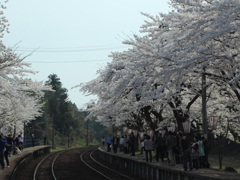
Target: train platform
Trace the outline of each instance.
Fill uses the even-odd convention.
[[[153,157],[152,162],[147,163],[146,160],[143,159],[142,154],[137,153],[135,156],[131,156],[130,154],[124,154],[123,152],[119,152],[119,148],[117,153],[114,153],[113,150],[111,152],[107,152],[107,147],[105,146],[103,146],[98,149],[100,150],[113,155],[131,159],[136,161],[149,164],[149,165],[158,166],[162,169],[166,170],[167,169],[168,169],[175,172],[178,171],[181,173],[189,173],[191,174],[198,179],[216,179],[223,180],[221,179],[234,180],[239,180],[240,178],[240,174],[238,174],[221,170],[214,169],[208,168],[202,168],[195,171],[182,171],[183,167],[183,165],[181,164],[176,164],[175,166],[171,166],[166,162],[162,163],[160,158],[158,163],[155,158],[156,157]]]
[[[21,162],[21,160],[30,155],[37,154],[41,151],[46,148],[50,148],[52,146],[45,145],[43,146],[37,146],[25,148],[22,151],[20,155],[14,155],[10,157],[9,158],[9,168],[7,168],[6,161],[5,162],[5,168],[3,171],[0,167],[0,180],[8,180],[10,179],[12,174],[15,170],[16,166]]]

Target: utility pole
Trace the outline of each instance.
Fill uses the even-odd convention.
[[[206,82],[205,67],[203,67],[202,80],[202,124],[203,122],[202,128],[205,139],[207,136],[207,129],[208,131],[207,122],[207,113],[206,98]]]
[[[52,116],[52,149],[54,149],[54,113]]]
[[[24,139],[27,137],[25,137],[26,135],[26,129],[25,122],[24,121],[23,127],[23,131]],[[24,142],[26,141],[22,141]]]
[[[86,146],[90,145],[89,144],[88,139],[88,126],[89,120],[87,120],[87,133]]]
[[[69,132],[68,134],[68,147],[69,149],[70,137]]]

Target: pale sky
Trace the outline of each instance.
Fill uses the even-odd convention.
[[[10,0],[5,4],[7,8],[4,12],[6,17],[9,21],[10,25],[9,29],[11,33],[5,35],[2,42],[7,46],[11,47],[18,44],[18,52],[26,56],[34,50],[36,51],[24,61],[32,63],[32,70],[38,71],[37,75],[32,75],[28,77],[34,80],[43,81],[48,80],[48,75],[53,74],[57,74],[64,88],[68,89],[69,100],[76,104],[79,109],[87,107],[83,106],[92,99],[97,99],[93,96],[85,96],[77,89],[71,89],[72,87],[82,83],[90,81],[97,77],[96,71],[100,68],[106,66],[107,62],[112,62],[108,57],[111,52],[127,50],[128,46],[121,44],[125,37],[135,34],[139,34],[140,27],[146,18],[139,13],[144,12],[154,16],[160,12],[167,13],[169,9],[168,0],[67,0]]]

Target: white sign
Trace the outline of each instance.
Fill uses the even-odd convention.
[[[190,133],[191,123],[190,121],[187,121],[182,123],[183,127],[185,133]]]
[[[218,116],[210,116],[208,119],[209,123],[209,127],[210,126],[212,130],[216,130],[218,118]]]

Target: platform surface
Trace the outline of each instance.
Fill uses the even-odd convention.
[[[0,180],[8,180],[10,177],[17,163],[22,160],[25,156],[32,153],[37,150],[41,149],[45,147],[51,147],[48,145],[43,145],[41,146],[36,146],[32,147],[24,148],[20,155],[14,155],[10,157],[9,158],[9,164],[10,168],[7,168],[6,161],[4,160],[5,164],[5,168],[3,171],[0,166]]]
[[[177,164],[174,166],[167,165],[169,164],[165,162],[163,163],[161,162],[161,158],[159,158],[159,162],[158,163],[154,157],[153,156],[152,162],[148,164],[151,164],[157,166],[163,167],[163,169],[171,169],[175,171],[180,171],[183,173],[190,173],[195,175],[193,176],[197,176],[200,178],[204,177],[208,177],[209,179],[214,178],[218,178],[222,180],[224,179],[231,180],[240,180],[240,174],[238,174],[221,170],[214,169],[208,168],[202,168],[195,171],[182,171],[183,167],[183,165],[181,164]],[[119,152],[119,148],[118,151],[116,154],[113,151],[113,149],[111,152],[107,152],[107,148],[106,146],[102,146],[98,149],[107,153],[116,155],[118,156],[127,158],[135,160],[140,162],[144,162],[147,163],[146,160],[143,159],[142,154],[137,154],[134,156],[129,155],[131,154],[124,154],[123,152]]]

